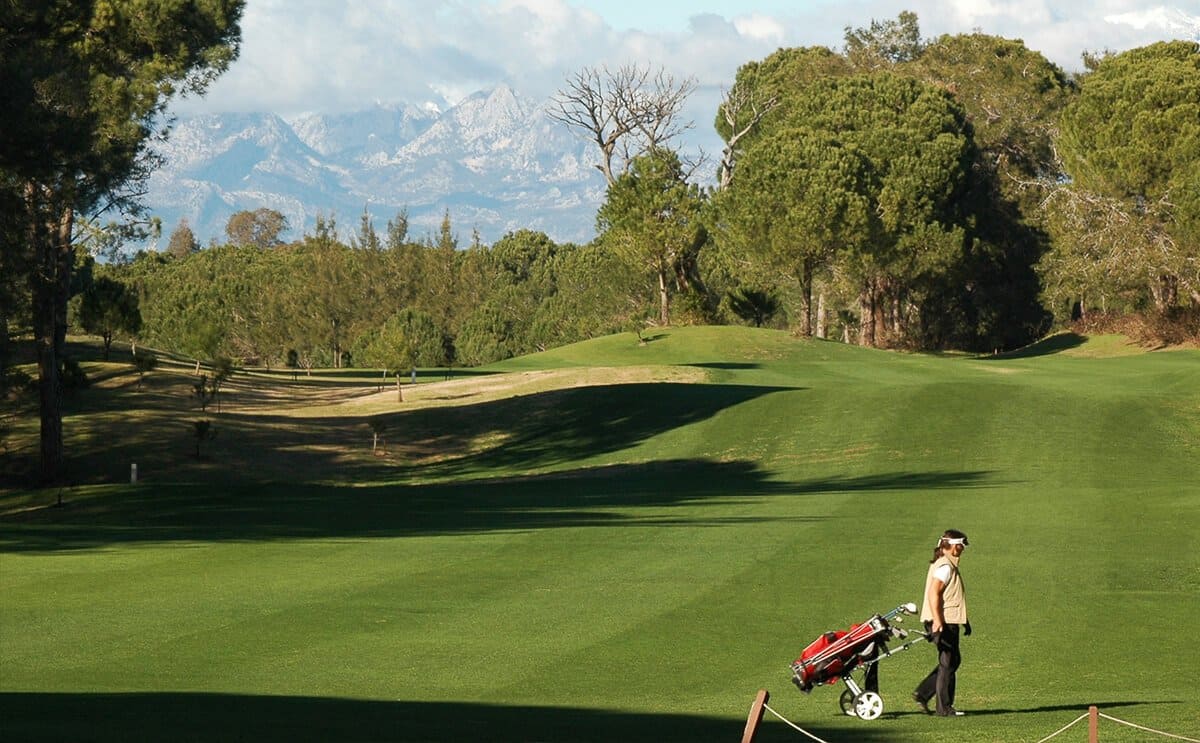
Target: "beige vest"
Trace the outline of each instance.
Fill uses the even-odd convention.
[[[963,584],[956,561],[950,555],[943,555],[930,565],[927,575],[921,618],[922,621],[931,621],[934,617],[934,599],[932,587],[935,571],[942,565],[949,565],[951,569],[950,578],[943,587],[941,594],[943,602],[943,617],[946,624],[965,624],[968,620],[967,608]]]

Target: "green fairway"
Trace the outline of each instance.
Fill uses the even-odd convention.
[[[398,403],[394,386],[377,392],[374,376],[237,375],[199,460],[188,427],[201,413],[187,397],[188,368],[158,370],[140,392],[128,367],[95,365],[100,382],[71,401],[66,428],[75,486],[63,491],[0,490],[0,741],[184,741],[736,741],[758,688],[771,691],[771,708],[829,742],[1039,741],[1097,704],[1106,715],[1200,740],[1199,651],[1190,621],[1200,606],[1200,350],[1133,353],[1113,339],[1058,341],[1009,357],[977,358],[897,354],[743,328],[713,327],[618,335],[506,362],[450,379],[429,369]],[[884,717],[869,723],[840,714],[837,685],[802,695],[789,682],[789,665],[815,636],[919,599],[935,539],[948,527],[968,532],[972,544],[962,561],[975,633],[965,640],[957,694],[962,720],[920,715],[908,695],[937,659],[925,643],[881,663]],[[768,715],[757,741],[806,740]],[[1149,734],[1105,721],[1101,741],[1146,741]],[[22,419],[10,436],[16,453],[36,439],[35,419]],[[371,415],[386,420],[385,453],[372,454]],[[131,462],[138,462],[144,481],[129,485]],[[1055,741],[1087,739],[1080,726]]]

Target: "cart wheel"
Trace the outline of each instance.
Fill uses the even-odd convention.
[[[873,720],[878,718],[882,714],[884,706],[883,701],[880,695],[874,692],[864,692],[854,698],[854,711],[860,719],[867,720]]]
[[[857,716],[854,703],[854,694],[848,689],[844,689],[841,694],[839,701],[839,706],[844,714],[852,716]]]

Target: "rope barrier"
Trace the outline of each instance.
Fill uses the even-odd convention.
[[[1097,716],[1105,719],[1137,729],[1166,737],[1190,742],[1191,743],[1200,743],[1200,740],[1183,736],[1152,729],[1110,716],[1100,712]],[[1090,715],[1085,713],[1054,733],[1038,741],[1037,743],[1045,743],[1085,719]]]
[[[1037,743],[1044,743],[1055,737],[1088,717],[1088,713],[1085,713],[1054,733],[1038,741]]]
[[[768,705],[764,703],[763,708],[791,727],[809,738],[820,743],[829,743],[821,739],[802,729],[775,711]]]
[[[1116,718],[1100,712],[1098,717],[1133,728],[1165,737],[1195,743],[1200,743],[1200,740],[1157,730]],[[789,726],[817,743],[828,743],[796,725],[764,702],[761,707]],[[1060,729],[1040,740],[1036,743],[1045,743],[1066,731],[1075,725],[1089,717],[1089,712],[1081,715]]]
[[[1193,743],[1200,743],[1200,740],[1164,732],[1145,727],[1101,713],[1099,713],[1099,717],[1121,724],[1147,732],[1170,738],[1186,741]]]

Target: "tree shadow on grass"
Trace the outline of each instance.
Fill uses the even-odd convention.
[[[778,481],[752,461],[720,462],[692,459],[577,469],[556,473],[429,484],[404,484],[350,487],[332,485],[231,483],[220,488],[207,484],[183,484],[155,487],[121,487],[64,504],[9,513],[0,519],[0,553],[91,549],[119,543],[252,541],[329,538],[385,538],[590,527],[711,528],[767,522],[823,520],[821,515],[767,517],[731,511],[729,507],[761,497],[802,497],[814,494],[973,488],[989,485],[987,472],[901,472],[860,477],[835,477],[796,482]]]
[[[684,366],[710,369],[725,370],[745,370],[760,369],[762,365],[758,363],[732,362],[699,362],[686,364]]]
[[[979,360],[1006,360],[1036,357],[1050,355],[1077,348],[1087,341],[1086,337],[1070,332],[1065,332],[1054,335],[1014,351],[979,357]]]
[[[1081,704],[1066,704],[1021,708],[998,708],[972,709],[968,713],[971,717],[989,715],[997,715],[1052,712],[1072,712],[1080,714],[1087,713],[1089,706],[1095,706],[1101,710],[1148,705],[1157,705],[1180,704],[1179,700],[1171,701],[1131,701],[1093,702]]]
[[[374,416],[296,417],[272,414],[268,406],[246,412],[204,413],[197,409],[135,417],[117,407],[90,410],[89,426],[70,427],[71,484],[128,482],[130,462],[138,462],[143,475],[165,480],[221,480],[220,468],[226,480],[286,480],[293,482],[334,479],[363,482],[404,477],[457,478],[488,475],[493,469],[524,470],[565,466],[577,460],[635,447],[652,437],[711,418],[726,409],[775,393],[801,389],[748,385],[709,385],[674,383],[641,383],[563,389],[466,405],[424,408]],[[210,461],[196,462],[192,420],[211,419],[216,438],[203,444]],[[379,420],[386,426],[385,443],[398,453],[390,459],[369,457],[372,440],[368,420]],[[150,404],[169,411],[167,398]]]
[[[695,714],[628,712],[566,707],[503,705],[460,702],[383,701],[326,698],[190,693],[0,693],[0,712],[6,739],[35,743],[42,741],[84,740],[100,743],[135,740],[185,742],[220,741],[353,743],[360,741],[488,741],[492,743],[551,741],[558,743],[668,743],[674,741],[731,741],[740,737],[746,721]],[[809,732],[825,740],[870,743],[896,742],[893,732],[855,727],[852,734],[843,728],[809,727]],[[771,743],[795,740],[796,733],[779,725],[762,725],[755,743]]]
[[[427,474],[443,470],[452,476],[461,477],[498,468],[556,466],[583,458],[632,448],[660,434],[710,419],[723,411],[771,394],[800,391],[804,388],[727,384],[694,384],[665,382],[591,386],[557,390],[456,408],[433,408],[387,416],[388,426],[425,445],[432,452],[452,460],[443,467],[422,467]],[[479,441],[497,441],[497,445],[479,449]]]

